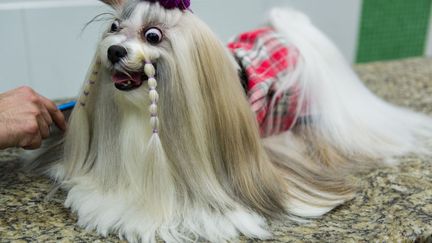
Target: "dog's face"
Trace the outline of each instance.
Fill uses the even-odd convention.
[[[141,103],[148,93],[147,76],[144,71],[144,67],[145,63],[151,63],[157,69],[157,79],[165,82],[173,82],[173,76],[172,72],[176,70],[176,62],[172,43],[173,39],[183,38],[179,26],[183,18],[187,18],[188,13],[183,12],[179,10],[166,10],[158,4],[141,1],[108,1],[116,11],[114,19],[108,29],[104,34],[98,48],[98,52],[99,58],[111,77],[112,88],[116,90],[115,96],[130,99],[134,96],[141,101],[136,100],[132,103]]]

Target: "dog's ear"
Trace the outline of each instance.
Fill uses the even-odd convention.
[[[125,0],[99,0],[102,2],[114,8],[118,8],[122,6],[124,4]]]

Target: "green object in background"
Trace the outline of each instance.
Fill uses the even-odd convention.
[[[426,44],[428,26],[432,0],[363,0],[363,4],[358,51],[357,56],[357,62],[366,62],[378,60],[386,60],[397,59],[416,56],[423,56]]]

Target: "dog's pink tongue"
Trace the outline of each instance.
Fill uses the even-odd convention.
[[[133,73],[131,73],[128,75],[118,72],[112,75],[112,79],[114,83],[126,83],[130,81],[131,81],[137,84],[141,83],[142,81],[141,79],[142,73],[137,72]]]

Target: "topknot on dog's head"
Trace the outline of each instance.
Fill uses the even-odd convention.
[[[158,2],[159,2],[160,5],[167,9],[172,9],[177,8],[181,10],[185,10],[189,8],[190,4],[190,0],[142,0],[140,1]]]
[[[190,0],[139,0],[140,2],[145,1],[154,3],[158,2],[160,5],[166,9],[175,9],[177,8],[181,10],[185,10],[189,9],[190,5]],[[126,0],[100,0],[103,2],[115,8],[122,6],[125,1]]]

